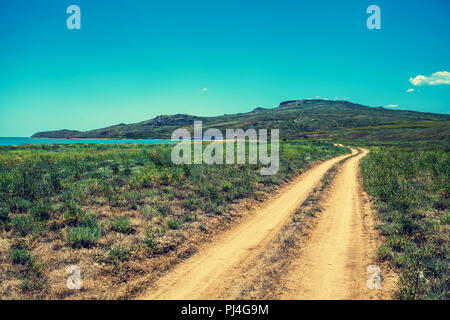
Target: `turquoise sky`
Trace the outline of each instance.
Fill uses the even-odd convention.
[[[409,80],[421,74],[428,77],[437,72],[450,71],[450,1],[424,0],[419,1],[385,0],[306,1],[262,0],[254,1],[238,0],[177,1],[45,0],[1,0],[0,8],[0,136],[28,136],[38,131],[65,129],[88,130],[124,122],[129,123],[145,120],[160,114],[184,113],[207,116],[249,111],[256,107],[275,107],[283,100],[314,98],[344,99],[372,106],[396,105],[401,109],[446,113],[450,111],[450,84],[430,85],[423,81],[413,85]],[[81,30],[68,30],[66,26],[66,7],[76,3],[81,9]],[[377,4],[381,10],[381,30],[369,30],[366,26],[367,6]]]

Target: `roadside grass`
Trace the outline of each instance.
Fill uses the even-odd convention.
[[[450,202],[450,160],[449,153],[443,149],[384,147],[374,147],[370,153],[361,160],[361,171],[365,188],[375,201],[382,222],[381,231],[385,238],[384,244],[378,248],[379,259],[393,266],[399,273],[398,295],[400,299],[449,299],[448,244],[449,216],[448,209]]]
[[[280,143],[280,169],[276,176],[262,176],[258,173],[262,165],[173,165],[170,156],[173,145],[166,144],[156,145],[141,144],[57,145],[8,147],[0,147],[0,230],[2,239],[8,244],[1,253],[0,262],[4,271],[0,276],[0,282],[9,288],[1,298],[65,297],[69,295],[82,296],[87,293],[97,296],[107,296],[115,282],[77,292],[67,292],[55,285],[65,286],[65,270],[69,264],[80,264],[84,266],[83,275],[92,279],[115,271],[107,266],[119,267],[121,282],[140,275],[138,257],[145,256],[147,260],[175,251],[182,240],[182,234],[191,229],[203,234],[208,232],[205,221],[228,214],[234,205],[245,199],[258,199],[265,193],[288,181],[315,161],[329,158],[345,153],[348,149],[320,141],[294,141]],[[17,240],[27,244],[23,247],[16,247]],[[20,287],[14,283],[14,279],[22,279]],[[44,268],[47,263],[53,268]]]

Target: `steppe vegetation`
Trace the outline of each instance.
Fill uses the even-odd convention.
[[[375,201],[381,222],[380,230],[384,238],[384,244],[379,247],[378,256],[381,261],[392,266],[399,275],[398,297],[402,299],[449,299],[449,276],[448,267],[449,255],[448,251],[449,237],[448,239],[450,217],[448,211],[450,200],[450,160],[447,143],[438,144],[415,144],[408,147],[397,145],[393,147],[373,147],[368,155],[361,160],[361,171],[365,188]]]
[[[233,207],[248,199],[264,199],[266,194],[304,170],[314,162],[348,152],[348,149],[325,142],[282,142],[280,146],[280,170],[276,176],[260,176],[259,171],[260,165],[174,165],[170,158],[172,144],[127,144],[12,146],[0,148],[0,287],[2,298],[125,298],[133,293],[133,281],[152,272],[159,272],[160,263],[151,270],[146,267],[148,261],[166,256],[172,259],[169,266],[193,253],[189,250],[179,253],[177,249],[192,240],[186,234],[215,232],[208,223],[218,216],[233,220]],[[71,265],[80,265],[84,285],[80,291],[68,290],[66,268]],[[125,283],[129,285],[125,293],[119,288]]]

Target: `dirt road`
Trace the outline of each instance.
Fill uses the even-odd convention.
[[[228,289],[233,286],[233,279],[237,278],[248,263],[257,256],[278,233],[281,228],[289,221],[292,213],[305,199],[327,170],[339,161],[350,155],[344,155],[326,161],[301,174],[297,179],[279,192],[277,196],[267,202],[264,207],[250,216],[238,225],[220,236],[214,241],[201,249],[193,256],[173,269],[145,292],[141,299],[227,299]]]
[[[370,254],[367,249],[368,237],[371,232],[365,232],[368,222],[364,221],[363,214],[363,204],[361,200],[357,174],[359,161],[367,152],[363,153],[347,161],[336,177],[330,193],[324,204],[324,210],[321,214],[316,228],[312,232],[307,243],[299,253],[299,257],[291,264],[291,270],[285,281],[287,290],[282,299],[366,299],[372,294],[367,288],[366,281],[367,277],[366,272]]]
[[[359,165],[360,159],[366,155],[367,151],[363,150],[361,154],[346,161],[341,170],[337,175],[328,196],[323,204],[324,210],[320,215],[316,226],[309,236],[308,240],[298,254],[298,258],[291,262],[290,271],[283,281],[286,289],[280,299],[370,299],[389,298],[391,282],[386,280],[383,290],[368,289],[367,280],[374,272],[372,267],[367,274],[367,268],[373,264],[375,251],[376,253],[377,234],[374,227],[374,217],[366,197],[358,181]]]
[[[359,160],[369,152],[365,150],[355,156],[358,150],[352,149],[353,156],[343,163],[321,203],[322,211],[308,231],[301,237],[301,242],[293,255],[289,255],[283,263],[287,267],[276,282],[265,277],[265,266],[272,264],[271,260],[260,260],[270,246],[275,242],[291,219],[291,215],[306,199],[328,169],[341,160],[351,156],[345,155],[324,162],[300,175],[295,181],[280,191],[277,196],[265,203],[262,208],[200,250],[197,254],[177,266],[160,279],[139,298],[146,299],[232,299],[245,297],[242,293],[260,279],[270,282],[269,287],[273,289],[273,298],[286,299],[390,299],[393,291],[394,283],[394,276],[388,275],[388,281],[383,283],[383,290],[368,289],[367,280],[370,275],[367,268],[373,263],[378,242],[378,234],[375,228],[375,219],[368,200],[359,182]],[[259,294],[254,292],[253,298],[258,298]]]

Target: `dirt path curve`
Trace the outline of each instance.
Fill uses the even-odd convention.
[[[369,276],[366,272],[368,265],[372,264],[375,239],[373,224],[373,218],[368,203],[364,201],[361,187],[358,180],[359,164],[360,159],[368,153],[364,149],[362,153],[346,161],[335,179],[329,194],[323,206],[324,210],[320,215],[316,226],[312,231],[305,246],[300,250],[298,258],[292,262],[289,272],[285,279],[286,293],[279,298],[284,299],[368,299],[380,292],[368,289],[366,282]]]
[[[269,242],[288,221],[295,210],[307,197],[311,191],[318,183],[327,170],[339,161],[350,155],[346,154],[326,161],[308,170],[283,189],[272,199],[267,201],[262,208],[200,250],[193,256],[177,266],[156,282],[155,286],[151,287],[139,298],[144,299],[222,299],[227,297],[227,288],[233,285],[233,279],[240,275],[239,271],[262,251]]]

